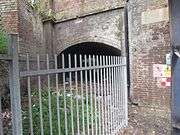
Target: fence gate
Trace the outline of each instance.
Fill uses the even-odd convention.
[[[39,55],[33,56],[29,54],[18,56],[16,47],[17,43],[17,39],[16,36],[11,36],[10,44],[14,50],[10,52],[11,56],[9,59],[10,75],[10,83],[12,122],[12,131],[13,135],[70,135],[116,135],[123,127],[127,126],[128,117],[127,94],[126,60],[124,57],[112,56],[78,55],[64,54],[51,56],[47,55]],[[4,121],[2,116],[1,118],[0,127],[1,134],[3,134]]]

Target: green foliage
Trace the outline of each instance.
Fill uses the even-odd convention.
[[[48,20],[55,20],[55,15],[51,8],[47,5],[50,4],[46,1],[42,0],[38,0],[33,3],[31,3],[31,7],[32,7],[35,12],[36,10],[36,14],[37,13],[41,16],[43,21]]]
[[[39,11],[41,7],[41,5],[40,0],[39,0],[35,1],[35,2],[31,4],[32,8],[36,11]]]
[[[67,110],[68,135],[70,135],[72,134],[71,115],[71,100],[72,98],[73,112],[74,130],[76,134],[77,132],[77,108],[76,104],[77,98],[79,102],[78,103],[80,127],[81,133],[82,131],[82,126],[83,128],[82,121],[83,116],[82,109],[83,107],[84,109],[85,126],[87,127],[87,120],[86,101],[83,97],[84,105],[82,108],[82,100],[80,97],[79,99],[74,92],[73,96],[72,94],[68,94],[71,92],[67,92],[65,98],[66,96],[66,105],[67,107],[66,112]],[[34,133],[35,135],[39,135],[41,134],[40,125],[40,110],[39,103],[38,90],[32,92],[32,113]],[[49,105],[48,94],[49,94],[48,90],[44,90],[43,92],[42,90],[42,102],[43,118],[44,135],[48,135],[50,134],[49,117]],[[57,106],[57,93],[51,91],[50,93],[51,97],[51,102],[52,120],[53,134],[56,135],[58,134],[58,123]],[[65,118],[64,99],[64,95],[62,92],[58,97],[59,97],[60,115],[60,119],[61,135],[65,135]],[[24,132],[22,132],[26,135],[30,133],[29,126],[30,128],[29,121],[29,111],[28,107],[24,107],[23,112],[23,128]],[[91,119],[90,106],[90,102],[88,104],[89,114],[89,122]],[[94,126],[89,125],[90,128]],[[89,96],[89,101],[90,101],[90,97]],[[94,111],[93,109],[93,113],[95,113]]]
[[[3,29],[1,27],[0,30],[0,54],[8,53],[7,52],[7,35]]]

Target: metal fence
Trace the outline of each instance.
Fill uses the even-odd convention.
[[[23,57],[23,66],[22,71],[19,71],[19,57],[17,53],[12,54],[12,60],[10,60],[10,74],[11,102],[12,120],[13,134],[16,135],[26,134],[35,135],[83,135],[113,135],[118,134],[119,131],[127,125],[128,117],[127,94],[126,57],[110,56],[101,56],[61,54],[60,56],[54,55],[55,56],[43,55],[32,56],[29,54]],[[18,49],[14,46],[13,53]],[[2,131],[2,126],[0,126],[0,130]],[[19,90],[21,85],[21,91]],[[16,43],[13,39],[12,41]]]

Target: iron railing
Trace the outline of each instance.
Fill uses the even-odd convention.
[[[21,69],[17,52],[17,48],[13,49],[16,53],[12,53],[12,58],[10,66],[10,81],[11,103],[13,135],[31,134],[32,135],[47,135],[45,134],[55,135],[113,135],[117,134],[123,127],[127,126],[128,120],[127,92],[126,59],[125,57],[113,56],[105,56],[66,54],[62,54],[59,56],[55,54],[54,56],[44,55],[31,56],[29,53],[24,56],[27,61],[23,61],[22,71],[18,71]],[[0,131],[3,132],[3,120],[2,123],[0,121]],[[21,86],[21,92],[20,89],[20,84]],[[18,42],[13,41],[14,43]]]
[[[60,134],[64,130],[63,134],[68,135],[82,134],[93,135],[108,134],[112,135],[118,132],[123,126],[127,125],[127,100],[126,77],[126,63],[125,58],[112,56],[90,56],[75,55],[71,56],[70,54],[66,55],[62,54],[61,60],[62,62],[62,67],[58,69],[58,65],[57,63],[58,59],[56,54],[54,57],[55,68],[50,70],[49,61],[49,55],[46,55],[46,65],[47,69],[40,70],[40,57],[41,56],[37,55],[37,70],[32,72],[29,68],[30,59],[29,61],[29,55],[27,55],[27,71],[20,72],[20,77],[27,77],[28,95],[29,110],[29,114],[30,130],[32,134],[36,132],[33,128],[32,107],[31,82],[30,84],[31,77],[37,77],[37,84],[38,98],[35,100],[39,100],[39,111],[40,123],[39,127],[42,135],[47,131],[51,134]],[[52,115],[52,107],[51,99],[52,101],[51,93],[54,92],[56,96],[57,100],[57,120],[58,128],[60,128],[58,132],[53,132]],[[43,105],[47,105],[42,102],[42,99],[43,92],[47,90],[48,94],[47,98],[48,104],[49,129],[44,129],[45,124],[43,118]],[[48,86],[42,86],[41,81],[43,77],[44,79],[47,75],[47,79],[45,82]],[[56,86],[53,86],[52,81],[55,81]],[[63,103],[63,108],[60,108],[61,104],[61,100]],[[63,118],[59,117],[62,115],[59,113],[64,113]],[[67,60],[68,64],[65,63],[65,57]],[[61,125],[65,125],[63,129]],[[67,102],[70,102],[69,106]],[[79,120],[81,116],[82,120]],[[59,111],[61,109],[64,111]]]

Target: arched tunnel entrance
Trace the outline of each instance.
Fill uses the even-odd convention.
[[[71,54],[80,54],[85,55],[83,54],[90,55],[99,55],[114,56],[119,56],[121,55],[121,51],[120,50],[116,48],[102,43],[92,42],[83,42],[85,43],[80,43],[72,46],[64,50],[63,53],[66,54],[70,53]]]
[[[91,42],[82,42],[84,43],[80,43],[69,47],[64,50],[59,54],[58,59],[58,67],[62,67],[63,63],[62,65],[62,54],[64,54],[65,64],[65,65],[63,66],[68,67],[68,62],[69,64],[68,60],[69,60],[68,56],[70,53],[71,57],[76,54],[78,58],[80,54],[81,55],[82,55],[82,58],[84,62],[84,57],[83,57],[85,54],[88,58],[90,54],[91,57],[93,57],[93,55],[96,56],[121,56],[121,50],[119,50],[119,49],[109,45],[103,44],[105,43]],[[73,68],[74,63],[74,59],[72,59],[71,61],[71,65]],[[79,59],[77,59],[77,66],[81,66],[79,64]]]
[[[126,59],[123,57],[121,57],[121,51],[117,48],[102,43],[90,42],[85,42],[83,43],[77,44],[70,47],[61,52],[58,57],[58,69],[61,69],[62,72],[58,74],[58,77],[57,77],[60,90],[60,95],[64,95],[59,98],[62,98],[64,103],[63,104],[65,114],[65,127],[63,130],[67,134],[71,134],[72,132],[78,134],[82,133],[83,134],[109,134],[114,135],[118,133],[121,128],[127,126],[127,122],[128,118],[127,114],[127,90],[126,63]],[[71,126],[68,128],[68,124]]]
[[[96,66],[97,62],[98,61],[99,61],[99,65],[108,65],[108,61],[110,65],[110,60],[105,60],[106,59],[105,57],[116,57],[121,56],[121,50],[112,46],[103,43],[97,42],[82,42],[84,43],[79,43],[75,45],[69,47],[62,51],[58,56],[58,68],[72,68],[83,66],[93,66],[93,57],[99,56],[97,61],[97,58],[94,59],[94,63]],[[66,75],[65,79],[68,83],[69,81],[69,77],[70,76]],[[87,73],[87,80],[90,81],[89,78],[89,73]],[[80,54],[82,58],[82,63],[80,60]],[[85,81],[85,74],[83,74],[83,78]],[[64,62],[63,61],[62,55],[63,53],[64,58]],[[74,58],[76,54],[76,61],[75,63],[75,59]],[[78,81],[80,81],[79,78],[78,76]],[[102,58],[102,59],[100,58],[101,56]],[[103,56],[104,57],[104,61],[103,58]],[[75,65],[76,62],[77,65]],[[77,75],[80,76],[80,74]],[[74,79],[76,78],[71,78]],[[64,63],[64,67],[63,66]],[[112,61],[113,63],[113,60]],[[61,80],[62,82],[62,79]]]

